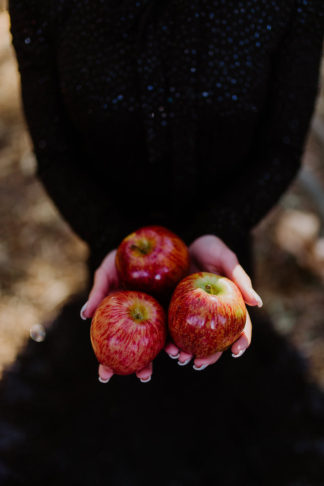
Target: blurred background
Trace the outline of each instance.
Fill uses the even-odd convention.
[[[0,216],[1,220],[0,255],[0,377],[5,367],[13,362],[18,353],[30,338],[41,343],[46,337],[46,330],[58,314],[64,303],[84,288],[88,277],[85,263],[88,253],[87,246],[74,234],[63,220],[35,176],[36,164],[22,114],[20,96],[19,75],[9,32],[9,20],[5,0],[0,0]],[[256,268],[254,286],[263,298],[265,309],[269,313],[278,332],[283,335],[294,345],[309,364],[309,379],[324,390],[324,236],[323,228],[324,216],[324,88],[322,87],[305,150],[303,167],[298,177],[278,205],[254,232]],[[324,79],[324,66],[322,62],[322,79]]]

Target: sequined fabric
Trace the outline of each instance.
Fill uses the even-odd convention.
[[[188,241],[204,233],[214,233],[229,241],[240,238],[260,221],[283,193],[297,172],[317,93],[324,27],[324,4],[322,0],[247,0],[239,1],[221,0],[115,1],[93,0],[11,0],[9,4],[13,39],[20,69],[25,113],[38,161],[38,175],[64,217],[97,255],[102,256],[120,241],[123,236],[141,224],[161,223],[176,231]]]

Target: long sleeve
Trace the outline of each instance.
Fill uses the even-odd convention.
[[[319,70],[321,58],[324,28],[324,3],[320,0],[312,0],[306,1],[298,0],[290,27],[273,58],[272,71],[267,105],[262,115],[262,120],[243,178],[233,178],[233,184],[227,188],[226,195],[206,212],[197,216],[197,223],[193,225],[194,231],[193,238],[205,233],[216,234],[229,242],[238,240],[260,221],[275,204],[297,174],[300,165],[305,142],[319,87]]]
[[[324,5],[322,0],[292,0],[279,6],[272,2],[255,1],[255,8],[233,11],[231,2],[196,1],[202,9],[201,17],[189,6],[173,0],[156,21],[152,18],[138,44],[138,21],[142,14],[141,2],[122,2],[120,7],[110,2],[100,2],[94,7],[88,2],[51,2],[44,0],[10,0],[13,42],[17,55],[21,78],[24,109],[38,162],[38,176],[61,213],[76,233],[88,243],[92,251],[101,256],[120,241],[128,231],[148,222],[159,222],[171,227],[188,242],[205,233],[217,234],[229,243],[247,234],[277,202],[298,171],[319,85],[319,73],[324,27]],[[258,86],[263,95],[252,92],[254,84],[248,83],[245,105],[234,102],[230,95],[232,82],[239,83],[243,93],[253,71],[261,77]],[[206,140],[200,131],[196,140],[197,113],[202,113],[202,126],[208,122],[208,114],[213,113]],[[266,22],[270,24],[266,42],[256,46],[257,26]],[[236,66],[247,62],[246,52],[255,69],[242,79]],[[199,151],[203,145],[209,165],[217,158],[214,167],[200,166]],[[245,120],[244,115],[254,107],[256,115]],[[235,147],[225,158],[232,137]],[[235,139],[232,126],[242,131]],[[228,162],[228,171],[219,166]],[[107,154],[110,160],[102,159],[101,153]],[[220,127],[224,140],[216,132]],[[217,159],[218,152],[225,160]]]
[[[24,113],[32,140],[37,160],[37,175],[62,215],[76,233],[89,244],[92,250],[102,256],[119,241],[117,213],[109,208],[106,189],[91,175],[91,160],[87,160],[81,148],[80,136],[75,130],[67,114],[61,97],[55,61],[56,57],[51,42],[48,2],[40,2],[33,0],[12,0],[8,3],[11,20],[11,31],[20,73]]]

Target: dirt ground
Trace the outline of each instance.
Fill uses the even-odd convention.
[[[0,191],[1,203],[0,276],[1,284],[0,307],[0,372],[14,360],[21,347],[30,339],[41,341],[46,338],[46,329],[58,313],[64,302],[83,289],[87,278],[85,262],[88,252],[86,245],[74,234],[62,219],[35,176],[35,160],[22,115],[19,91],[19,77],[9,34],[9,17],[0,0]],[[271,316],[278,331],[286,336],[310,363],[310,376],[324,391],[324,237],[323,232],[324,206],[324,129],[324,94],[322,89],[304,157],[304,169],[279,204],[255,231],[256,276],[254,284],[263,299],[265,308]]]

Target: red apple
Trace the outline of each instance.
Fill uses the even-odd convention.
[[[117,250],[116,257],[116,266],[121,284],[123,288],[143,291],[158,297],[165,296],[171,293],[179,281],[188,274],[189,268],[189,253],[186,244],[175,234],[166,228],[159,226],[148,226],[139,229],[129,235],[122,241]]]
[[[163,307],[152,297],[142,292],[132,291],[116,291],[105,297],[96,310],[91,323],[90,334],[92,346],[99,363],[112,368],[115,373],[121,375],[131,374],[142,369],[152,361],[164,346],[166,338],[166,317]]]
[[[238,339],[244,329],[246,318],[246,307],[240,291],[234,282],[225,277],[205,272],[200,272],[189,275],[178,284],[172,296],[168,313],[168,322],[170,333],[175,343],[180,349],[193,355],[198,358],[204,358],[216,352],[225,350]]]

